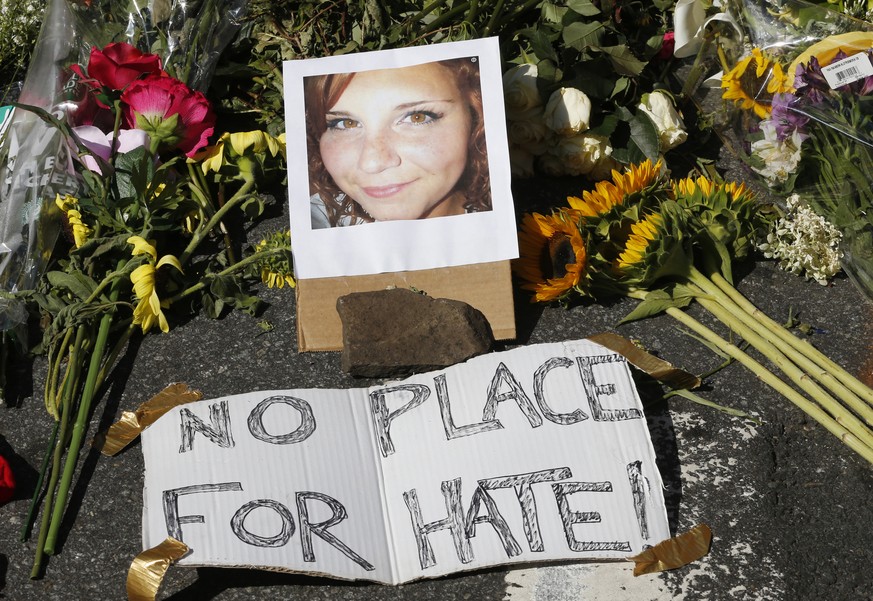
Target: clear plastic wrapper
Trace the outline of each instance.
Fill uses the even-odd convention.
[[[164,68],[170,75],[184,82],[192,89],[205,91],[210,82],[220,55],[239,28],[247,7],[247,0],[67,0],[84,43],[83,52],[87,53],[91,46],[104,47],[107,43],[124,41],[144,52],[161,55]]]
[[[732,0],[721,5],[723,18],[710,23],[687,86],[707,111],[725,142],[748,165],[750,175],[769,187],[777,202],[797,192],[806,204],[841,231],[844,255],[843,268],[867,297],[873,301],[873,25],[799,0]]]
[[[0,139],[0,331],[16,328],[26,320],[26,313],[20,301],[10,294],[34,287],[46,264],[59,231],[60,225],[54,201],[57,194],[74,193],[79,188],[72,164],[72,152],[62,133],[30,111],[14,109]],[[50,0],[38,42],[31,60],[31,65],[19,98],[20,103],[39,107],[62,119],[67,109],[65,85],[70,79],[64,73],[65,65],[78,56],[72,19],[64,0]]]

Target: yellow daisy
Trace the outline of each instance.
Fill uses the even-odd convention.
[[[70,195],[61,196],[57,193],[56,198],[56,204],[65,214],[67,222],[71,231],[75,248],[80,248],[88,239],[92,232],[91,228],[82,221],[82,216],[79,210],[79,204],[78,199]]]
[[[587,267],[587,253],[584,240],[576,224],[580,217],[578,211],[562,210],[547,216],[536,213],[525,215],[522,222],[522,228],[519,235],[520,257],[513,264],[515,272],[523,281],[521,288],[535,292],[531,302],[546,302],[565,297],[572,289],[580,287]]]
[[[162,310],[168,307],[168,303],[161,301],[156,290],[156,277],[158,269],[165,265],[171,265],[182,272],[182,266],[174,255],[165,255],[155,262],[157,255],[157,251],[152,243],[139,236],[132,236],[126,241],[134,247],[131,253],[135,256],[144,254],[149,256],[151,260],[139,266],[131,273],[130,277],[136,297],[139,301],[133,312],[133,323],[141,326],[143,333],[147,333],[156,322],[159,326],[163,333],[169,332],[169,324]]]
[[[644,190],[653,184],[660,177],[662,164],[660,160],[654,163],[648,159],[636,165],[630,165],[623,174],[616,170],[612,170],[612,181],[602,181],[597,183],[594,190],[583,192],[582,197],[568,197],[568,204],[584,217],[598,217],[610,211],[614,207],[622,204],[633,194]]]
[[[293,288],[297,285],[294,278],[290,255],[291,245],[289,230],[283,230],[273,234],[269,237],[262,240],[255,247],[255,252],[260,252],[272,250],[279,250],[284,252],[272,254],[260,262],[260,275],[263,283],[270,288],[282,288],[286,285]]]
[[[753,110],[758,117],[765,119],[770,116],[772,98],[774,94],[791,92],[793,88],[780,63],[771,60],[763,54],[759,48],[755,48],[750,55],[741,60],[732,69],[722,76],[723,98],[734,101],[745,110]]]
[[[624,270],[630,267],[636,266],[643,262],[650,245],[658,236],[658,230],[664,221],[661,215],[656,213],[650,215],[642,220],[631,225],[631,231],[624,248],[616,261],[616,265],[619,270]]]

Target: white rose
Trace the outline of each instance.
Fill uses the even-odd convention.
[[[507,118],[514,118],[518,114],[534,107],[542,106],[542,100],[537,85],[537,66],[532,64],[522,64],[509,69],[503,76],[503,82],[504,98]]]
[[[609,144],[608,138],[598,135],[585,133],[560,139],[554,153],[562,160],[567,173],[574,176],[591,174],[594,169],[612,153],[612,148]]]
[[[543,123],[541,107],[534,107],[517,115],[517,118],[508,120],[507,127],[507,135],[510,143],[525,148],[530,152],[536,155],[542,154],[548,149],[553,133]]]
[[[509,147],[510,169],[512,177],[525,178],[529,178],[534,176],[534,155],[525,148],[510,144]]]
[[[651,118],[658,132],[662,151],[667,151],[684,142],[687,138],[684,122],[678,113],[670,97],[663,92],[657,90],[643,96],[642,101],[638,108]]]
[[[550,129],[563,136],[572,136],[588,129],[592,105],[590,100],[584,92],[574,88],[560,88],[553,93],[547,102],[544,114],[544,122]]]

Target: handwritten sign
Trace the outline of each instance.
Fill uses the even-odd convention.
[[[367,389],[335,390],[315,389],[257,392],[188,404],[170,411],[142,434],[146,466],[142,542],[147,549],[172,535],[193,549],[180,565],[247,566],[279,569],[394,584],[499,564],[548,560],[626,558],[669,537],[661,483],[641,405],[624,357],[587,340],[531,346],[478,357],[458,366]]]

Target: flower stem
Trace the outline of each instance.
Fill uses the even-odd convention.
[[[48,535],[46,539],[44,549],[46,554],[54,555],[57,536],[59,531],[66,505],[67,495],[71,484],[83,438],[86,430],[92,402],[95,395],[95,387],[113,318],[113,312],[108,312],[101,318],[95,343],[91,351],[89,366],[78,410],[76,421],[73,427],[70,445],[65,462],[63,475],[53,509]],[[116,280],[110,291],[110,301],[115,302],[120,292],[120,280]],[[121,259],[117,266],[118,271],[122,268],[127,259]]]
[[[55,497],[55,492],[61,470],[64,448],[67,442],[67,432],[72,411],[72,397],[75,384],[78,380],[76,373],[79,363],[79,352],[86,335],[86,329],[83,325],[77,329],[76,339],[70,353],[68,368],[60,391],[59,418],[60,425],[58,436],[55,441],[51,472],[45,495],[44,506],[32,570],[30,576],[32,580],[39,577],[45,552],[45,543],[50,526],[51,510]]]
[[[34,521],[39,499],[48,469],[58,437],[60,425],[60,421],[55,421],[53,429],[49,439],[44,458],[29,506],[27,516],[22,527],[19,539],[23,542],[27,540],[32,525]]]
[[[873,451],[873,432],[859,420],[832,396],[819,386],[781,351],[778,347],[761,336],[751,327],[717,301],[702,295],[697,299],[699,303],[723,323],[739,334],[803,390],[841,425],[853,434]]]
[[[235,194],[222,206],[212,215],[206,225],[198,229],[192,237],[192,239],[179,257],[180,264],[184,265],[199,245],[204,239],[206,233],[210,232],[222,219],[227,212],[248,197],[249,193],[256,183],[252,180],[247,180]]]
[[[280,254],[286,250],[276,248],[255,253],[226,268],[217,274],[203,279],[196,284],[180,292],[166,301],[170,305],[183,298],[204,288],[209,280],[215,277],[222,277],[241,270],[249,265],[257,262],[272,254]]]
[[[835,420],[816,404],[809,400],[770,371],[759,362],[678,308],[670,307],[665,312],[729,356],[735,359],[749,369],[754,375],[793,403],[869,462],[873,464],[873,450]],[[641,300],[645,299],[646,291],[630,291],[627,296]]]
[[[695,280],[707,293],[711,295],[728,311],[729,315],[737,317],[742,320],[752,336],[761,339],[762,344],[769,344],[786,356],[798,367],[827,387],[834,393],[849,407],[862,417],[868,425],[873,425],[873,407],[867,405],[860,397],[847,387],[828,370],[814,361],[802,350],[795,346],[799,340],[783,327],[773,322],[773,329],[765,327],[763,335],[769,340],[764,340],[758,332],[763,321],[762,312],[758,311],[756,315],[738,304],[711,280],[694,268]],[[740,293],[734,290],[738,298],[744,298]],[[731,286],[723,279],[725,285]],[[807,378],[804,383],[810,382]]]
[[[873,407],[873,390],[867,386],[808,342],[794,335],[764,313],[739,292],[718,273],[711,275],[711,280],[733,301],[756,320],[762,326],[799,351],[841,382],[867,403]]]

